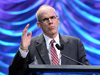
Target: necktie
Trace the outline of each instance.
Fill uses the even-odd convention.
[[[51,48],[50,46],[51,52],[51,57],[52,65],[59,65],[59,59],[56,51],[54,47],[54,44],[55,40],[51,40]]]

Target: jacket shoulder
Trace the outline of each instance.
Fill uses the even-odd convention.
[[[78,38],[73,36],[65,35],[61,35],[62,38],[69,40],[81,40]]]

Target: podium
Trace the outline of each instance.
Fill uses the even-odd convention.
[[[82,75],[82,74],[87,75],[88,74],[89,75],[93,75],[94,74],[98,75],[99,74],[100,75],[100,66],[96,66],[86,65],[37,65],[29,64],[27,70],[24,72],[28,72],[23,74],[24,75],[41,75],[41,73],[63,73],[65,74],[63,75],[67,75],[64,73],[69,73],[73,73],[73,74],[74,75],[75,72],[75,74],[79,75],[77,74]],[[71,74],[69,74],[71,75],[73,75]],[[30,74],[31,73],[33,74]]]

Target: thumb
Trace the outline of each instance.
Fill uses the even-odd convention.
[[[32,32],[29,32],[29,36],[27,37],[31,37],[32,36]]]

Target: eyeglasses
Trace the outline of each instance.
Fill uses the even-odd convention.
[[[49,18],[43,18],[45,19],[38,21],[44,23],[48,23],[50,18],[51,21],[55,21],[57,17],[58,16],[52,16]]]

